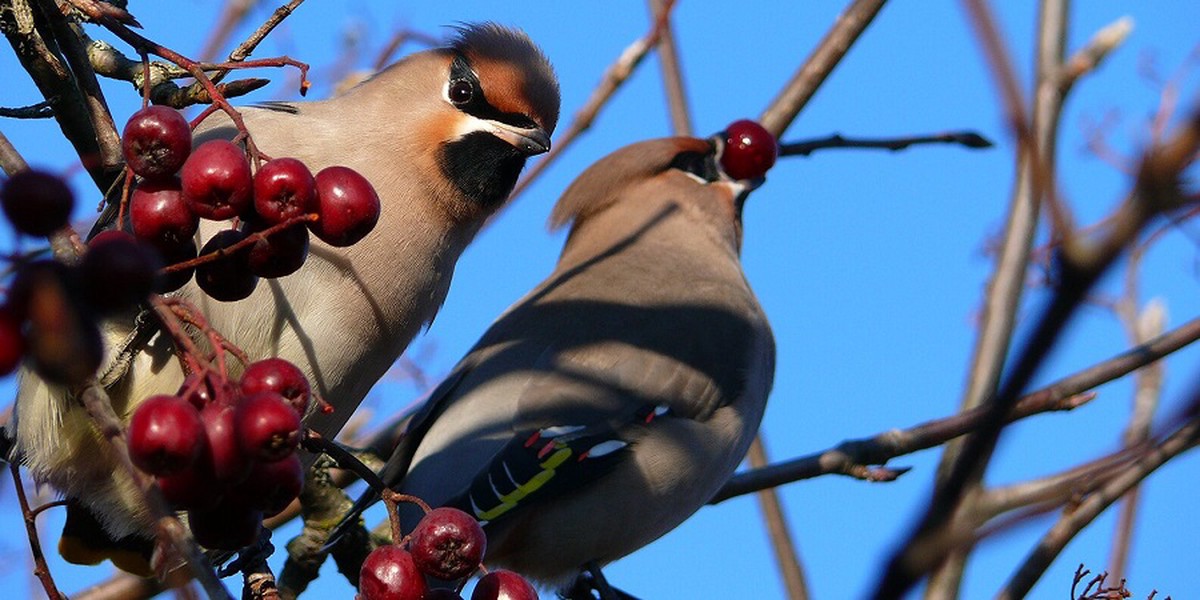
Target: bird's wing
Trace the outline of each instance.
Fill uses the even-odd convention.
[[[404,431],[379,475],[384,482],[399,481],[407,471],[412,460],[413,455],[427,431],[445,406],[444,399],[450,397],[459,384],[470,370],[465,360],[429,394],[427,399],[406,421]],[[332,546],[357,522],[363,512],[380,499],[380,491],[369,487],[330,533],[326,543],[326,548]]]
[[[678,357],[624,344],[609,343],[599,347],[545,353],[517,402],[510,437],[475,474],[467,488],[445,504],[465,510],[484,523],[494,522],[517,509],[570,492],[602,477],[624,461],[639,440],[670,419],[706,420],[716,409],[731,402],[741,391],[723,389],[712,373],[696,367]]]

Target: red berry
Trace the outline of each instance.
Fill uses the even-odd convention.
[[[0,306],[0,375],[6,375],[12,373],[20,363],[25,351],[25,339],[22,330],[22,321],[10,306]]]
[[[197,250],[194,241],[188,240],[180,245],[159,247],[163,262],[168,266],[189,261],[197,257]],[[190,281],[195,271],[194,266],[186,269],[163,273],[155,290],[158,293],[165,293],[179,289]]]
[[[129,424],[128,435],[128,444],[131,460],[141,469],[151,474],[160,476],[177,473],[193,465],[206,444],[204,428],[198,411],[187,401],[177,396],[165,395],[156,395],[144,400],[134,412]]]
[[[515,572],[497,568],[481,578],[474,589],[471,600],[538,600],[538,594],[532,585],[524,578]]]
[[[136,174],[148,179],[164,178],[174,175],[184,163],[191,151],[192,141],[191,129],[187,121],[179,111],[165,106],[148,106],[133,114],[125,126],[122,136],[122,152],[128,165]]]
[[[238,550],[252,544],[257,540],[262,521],[262,513],[245,506],[223,501],[211,510],[192,510],[188,512],[188,523],[197,543],[206,548],[225,550]]]
[[[302,161],[288,156],[271,160],[262,165],[254,177],[254,205],[256,213],[268,224],[277,224],[292,218],[314,212],[316,205],[316,193],[314,177]]]
[[[410,553],[396,545],[385,545],[377,548],[368,555],[361,567],[359,581],[359,597],[363,600],[421,600],[428,589],[424,577],[417,568]]]
[[[236,406],[242,396],[238,387],[228,381],[213,374],[200,372],[191,374],[186,377],[177,394],[195,406],[198,410],[211,403],[219,403],[231,406]]]
[[[156,250],[128,233],[120,230],[109,230],[101,233],[88,242],[89,248],[80,265],[81,282],[91,306],[104,315],[122,310],[142,301],[160,285],[159,272],[163,265],[160,256]]]
[[[302,417],[306,411],[310,400],[310,386],[303,372],[289,361],[279,358],[268,358],[249,365],[243,373],[240,383],[242,393],[248,397],[264,392],[275,392],[288,401],[297,414]]]
[[[279,394],[272,392],[262,392],[241,401],[236,408],[235,423],[242,452],[253,459],[266,462],[281,460],[293,454],[300,441],[300,418],[289,403]]]
[[[99,329],[93,318],[80,303],[75,271],[56,261],[37,261],[23,266],[19,271],[10,293],[11,304],[19,313],[23,312],[28,322],[26,338],[28,354],[36,371],[44,380],[68,386],[80,384],[93,375],[100,366],[104,351]]]
[[[462,600],[462,597],[455,590],[447,588],[435,588],[427,591],[421,600]]]
[[[476,519],[463,511],[448,507],[435,508],[423,517],[412,533],[410,548],[418,567],[425,573],[442,580],[455,580],[469,575],[478,567],[486,549],[486,536]]]
[[[235,423],[235,407],[222,403],[211,403],[200,409],[200,415],[205,427],[214,475],[217,481],[224,485],[237,485],[246,479],[252,465],[252,459],[241,451]]]
[[[244,483],[234,488],[234,495],[242,502],[255,509],[261,510],[266,517],[274,516],[285,509],[301,492],[304,481],[304,471],[298,455],[293,454],[285,459],[271,462],[258,462],[252,468],[250,474]]]
[[[197,283],[204,292],[214,299],[226,302],[241,300],[251,295],[260,279],[250,271],[248,259],[249,246],[234,252],[228,253],[216,259],[198,266],[195,274]],[[246,234],[239,230],[227,229],[219,232],[210,239],[199,252],[203,256],[223,250],[245,239]]]
[[[725,145],[719,162],[727,175],[737,180],[762,178],[775,162],[779,151],[776,138],[756,122],[749,120],[739,120],[730,124],[725,131]]]
[[[67,225],[74,203],[73,193],[62,179],[52,174],[35,170],[26,170],[17,173],[5,181],[0,191],[0,202],[7,217],[18,231],[30,235],[45,236]]]
[[[195,463],[189,468],[172,475],[158,477],[157,482],[165,500],[175,509],[184,510],[210,510],[218,505],[224,488],[216,481],[210,453],[205,449],[200,455]]]
[[[131,195],[129,208],[131,225],[134,234],[140,239],[149,242],[165,254],[169,253],[167,249],[190,243],[198,227],[199,219],[190,209],[181,194],[180,182],[176,177],[163,180],[147,181],[141,182]]]
[[[253,185],[250,166],[243,151],[236,145],[226,140],[211,140],[198,146],[184,164],[180,172],[183,196],[194,213],[202,218],[213,220],[225,220],[244,213],[251,206]]]
[[[295,224],[256,241],[250,248],[248,259],[251,272],[261,277],[276,278],[292,274],[303,265],[308,255],[309,245],[309,231],[303,225]],[[260,232],[264,227],[254,226],[248,227],[248,233]]]
[[[367,235],[374,227],[379,219],[381,208],[380,200],[372,185],[358,172],[346,167],[334,166],[322,170],[315,175],[319,221],[309,223],[309,227],[313,234],[331,246],[342,247],[354,244]]]

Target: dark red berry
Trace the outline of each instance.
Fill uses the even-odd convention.
[[[81,304],[75,271],[55,261],[40,261],[24,265],[19,271],[10,296],[12,304],[19,312],[23,311],[28,322],[26,338],[28,354],[36,371],[47,381],[69,386],[80,384],[93,375],[99,367],[103,357],[103,346],[99,330],[93,318]]]
[[[253,459],[266,462],[281,460],[293,454],[300,441],[300,418],[289,403],[279,394],[272,392],[262,392],[244,399],[236,407],[235,421],[242,452]]]
[[[310,223],[309,227],[313,234],[331,246],[344,247],[358,242],[372,230],[379,219],[381,208],[380,200],[372,185],[356,171],[347,167],[333,166],[322,170],[316,174],[317,206],[318,221]]]
[[[211,510],[192,510],[188,512],[188,523],[197,543],[206,548],[232,551],[241,549],[256,542],[262,521],[262,513],[245,506],[223,501]]]
[[[314,177],[302,161],[288,156],[265,162],[254,176],[254,205],[256,213],[268,224],[279,224],[289,219],[314,212],[316,205],[316,193]]]
[[[187,121],[179,111],[173,108],[155,105],[143,108],[132,115],[125,126],[122,136],[122,152],[129,167],[138,175],[148,179],[169,177],[178,172],[190,153],[192,144],[191,130]]]
[[[171,475],[191,467],[206,445],[205,432],[199,413],[189,402],[177,396],[165,395],[155,395],[144,400],[133,413],[128,430],[128,444],[130,456],[135,465],[148,473],[159,476]]]
[[[462,596],[454,590],[449,588],[437,588],[433,589],[429,589],[423,597],[422,600],[462,600]]]
[[[166,266],[187,262],[197,257],[197,250],[194,241],[189,240],[185,242],[174,246],[163,246],[158,248],[163,261]],[[165,293],[179,289],[190,281],[195,271],[195,267],[168,272],[164,271],[155,290],[158,293]]]
[[[211,373],[200,372],[187,375],[177,394],[186,400],[199,410],[208,404],[216,402],[235,407],[242,397],[240,389],[225,379]]]
[[[471,600],[537,600],[538,595],[534,587],[522,576],[512,571],[497,568],[481,578],[472,593]]]
[[[250,470],[253,460],[241,451],[235,423],[235,407],[222,403],[211,403],[200,409],[200,415],[205,427],[214,475],[217,481],[224,485],[235,485],[244,481]]]
[[[213,220],[225,220],[244,213],[252,204],[253,182],[250,166],[244,152],[236,145],[226,140],[211,140],[198,146],[184,164],[180,172],[183,195],[192,211],[201,218]]]
[[[229,252],[215,260],[201,264],[196,269],[195,277],[198,285],[204,292],[214,299],[227,302],[240,300],[249,296],[256,288],[259,278],[250,271],[248,259],[249,247],[233,252]],[[199,252],[201,256],[223,251],[246,238],[246,234],[239,230],[227,229],[219,232],[210,239]]]
[[[25,339],[22,330],[22,321],[10,306],[0,306],[0,375],[6,375],[12,373],[20,363],[25,351]]]
[[[303,417],[307,409],[310,398],[310,386],[303,372],[289,361],[279,358],[268,358],[249,365],[243,373],[240,383],[242,393],[248,397],[264,392],[274,392],[286,399],[298,415]]]
[[[131,195],[129,209],[131,226],[135,236],[153,245],[164,254],[168,254],[168,249],[191,243],[199,223],[199,219],[190,209],[181,194],[180,181],[176,178],[141,182]]]
[[[255,464],[245,482],[232,490],[235,496],[251,507],[262,511],[265,517],[270,517],[283,511],[301,492],[304,481],[304,472],[298,455],[293,454],[285,459],[271,462],[259,462]]]
[[[216,507],[221,499],[224,488],[217,481],[213,470],[211,454],[205,449],[194,464],[189,468],[172,475],[158,477],[157,482],[165,500],[174,508],[180,510],[210,510]]]
[[[270,278],[282,277],[294,273],[302,267],[308,255],[309,245],[309,231],[302,224],[296,224],[255,241],[250,249],[248,259],[251,272],[261,277]],[[252,234],[261,231],[262,227],[252,226],[247,231]]]
[[[5,214],[18,232],[38,236],[45,236],[67,225],[74,203],[73,193],[62,179],[52,174],[35,170],[26,170],[17,173],[9,178],[0,189],[0,200]]]
[[[81,282],[90,305],[103,315],[122,310],[142,301],[161,284],[159,271],[163,267],[161,257],[155,249],[126,232],[118,230],[109,230],[101,233],[88,242],[89,248],[80,265]]]
[[[443,580],[455,580],[469,575],[478,567],[486,549],[486,537],[477,520],[463,511],[455,508],[442,507],[434,509],[423,517],[414,530],[409,548],[418,566],[424,573]]]
[[[417,568],[410,553],[398,546],[392,545],[385,545],[377,548],[368,555],[361,567],[359,581],[359,595],[362,600],[421,600],[428,589],[424,577]]]
[[[776,138],[756,122],[749,120],[739,120],[730,124],[725,130],[725,145],[720,160],[721,167],[729,177],[737,180],[762,178],[775,162],[779,151]]]

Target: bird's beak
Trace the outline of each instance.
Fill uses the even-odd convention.
[[[486,120],[488,129],[491,133],[515,147],[518,151],[526,155],[531,156],[547,152],[551,146],[550,138],[546,131],[539,127],[524,128],[493,120]]]

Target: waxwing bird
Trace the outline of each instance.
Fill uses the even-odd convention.
[[[742,203],[752,183],[731,180],[716,167],[717,146],[699,138],[668,138],[638,143],[619,150],[591,166],[566,190],[550,217],[552,226],[573,225],[560,259],[551,275],[499,318],[413,417],[380,476],[389,487],[437,506],[448,505],[466,510],[484,523],[488,538],[485,564],[513,569],[552,588],[569,583],[585,564],[605,564],[632,552],[674,528],[709,500],[737,467],[757,431],[773,379],[775,345],[766,319],[739,263]],[[343,528],[379,495],[368,491],[343,524]],[[409,532],[419,514],[404,515]]]
[[[340,164],[357,170],[373,184],[383,204],[379,222],[367,237],[351,247],[333,248],[314,238],[308,260],[298,273],[260,283],[248,299],[226,303],[207,298],[193,282],[177,293],[202,308],[211,325],[256,360],[276,355],[301,366],[333,412],[310,411],[304,423],[332,439],[364,397],[420,330],[432,321],[447,293],[456,260],[486,220],[506,200],[528,157],[547,151],[559,111],[558,84],[549,62],[524,33],[494,24],[463,26],[448,46],[410,55],[336,98],[318,102],[276,103],[243,109],[245,123],[259,149],[271,157],[298,157],[313,171]],[[128,478],[116,466],[84,411],[68,392],[24,371],[17,400],[16,451],[36,480],[47,483],[90,511],[112,538],[150,536],[148,516]],[[126,371],[108,388],[116,411],[127,419],[141,400],[153,394],[176,393],[184,377],[167,336],[160,333],[136,350]],[[208,118],[196,132],[195,143],[237,134],[224,114]],[[135,329],[131,322],[104,322],[109,361]],[[226,224],[206,223],[200,237],[206,239]]]

